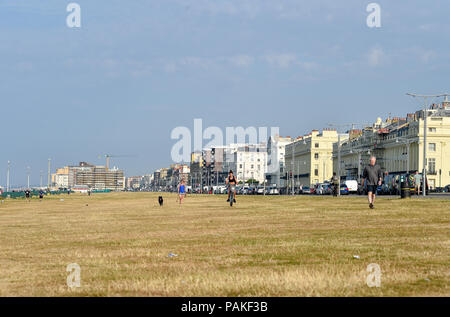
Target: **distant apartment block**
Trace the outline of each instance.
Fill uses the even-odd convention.
[[[61,169],[58,169],[56,173],[52,175],[53,185],[59,188],[71,188],[80,185],[86,185],[91,189],[103,190],[106,189],[116,191],[125,189],[125,179],[123,171],[115,168],[113,169],[109,169],[104,166],[97,166],[84,162],[80,162],[78,166],[68,166]]]
[[[239,181],[245,182],[249,180],[255,180],[261,183],[265,183],[265,176],[267,164],[267,148],[265,143],[263,144],[251,144],[240,146],[238,146],[236,150],[233,154],[234,156],[232,168]]]
[[[143,176],[132,176],[126,178],[126,188],[129,189],[135,189],[133,190],[139,189],[143,186],[144,180]]]

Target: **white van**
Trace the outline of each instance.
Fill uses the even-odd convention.
[[[349,193],[357,193],[358,191],[358,184],[356,180],[347,180],[344,182],[347,187],[348,187]]]

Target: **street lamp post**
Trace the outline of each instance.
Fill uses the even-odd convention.
[[[357,180],[358,178],[358,184],[362,183],[361,182],[361,176],[360,178],[361,174],[361,151],[358,151],[358,175]]]
[[[47,188],[50,188],[51,177],[50,172],[51,174],[51,160],[49,157],[48,162],[48,179]]]
[[[341,135],[338,129],[338,144],[337,142],[338,157],[337,170],[338,184],[337,195],[340,196],[341,175]],[[328,124],[329,126],[336,127],[350,127],[351,125],[351,129],[354,130],[356,123],[350,123],[348,124],[337,125],[335,124]]]
[[[27,189],[30,189],[30,168],[31,167],[27,166]]]
[[[294,194],[294,163],[295,165],[294,161],[295,145],[295,140],[292,144],[292,152],[291,169],[291,175],[292,173],[291,181],[291,190],[293,196]]]
[[[338,149],[338,159],[337,170],[338,186],[337,191],[337,195],[340,196],[341,174],[341,140],[340,133],[338,133],[338,145],[337,143]]]
[[[428,111],[426,106],[427,102],[425,101],[428,99],[425,99],[424,118],[424,135],[423,154],[423,178],[422,182],[423,194],[424,198],[426,195],[426,178],[427,174],[426,167],[427,161],[426,163],[427,157],[426,159],[427,147],[427,123]]]
[[[10,165],[11,163],[8,159],[7,175],[7,192],[11,191],[10,190]]]

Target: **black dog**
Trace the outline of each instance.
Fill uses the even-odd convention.
[[[162,196],[159,196],[158,201],[160,206],[163,206],[163,200]]]

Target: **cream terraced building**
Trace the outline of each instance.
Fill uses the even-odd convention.
[[[356,179],[360,181],[363,168],[369,163],[369,159],[371,155],[377,156],[377,162],[385,174],[392,175],[417,172],[422,173],[424,158],[424,109],[412,114],[408,114],[406,118],[390,118],[383,122],[379,119],[372,127],[367,127],[361,131],[350,131],[349,140],[343,143],[340,149],[341,159],[339,166],[337,161],[338,153],[337,143],[333,148],[333,168],[337,172],[340,167],[341,179]],[[444,187],[450,184],[450,104],[447,100],[439,105],[433,105],[427,112],[426,169],[429,188]]]
[[[333,144],[338,141],[338,134],[336,130],[323,130],[320,134],[318,130],[313,130],[310,134],[298,138],[286,146],[285,151],[285,174],[284,178],[288,185],[288,189],[291,190],[293,185],[297,189],[300,185],[305,186],[313,186],[318,183],[322,183],[331,179],[333,174],[333,162],[332,158],[333,148]]]

